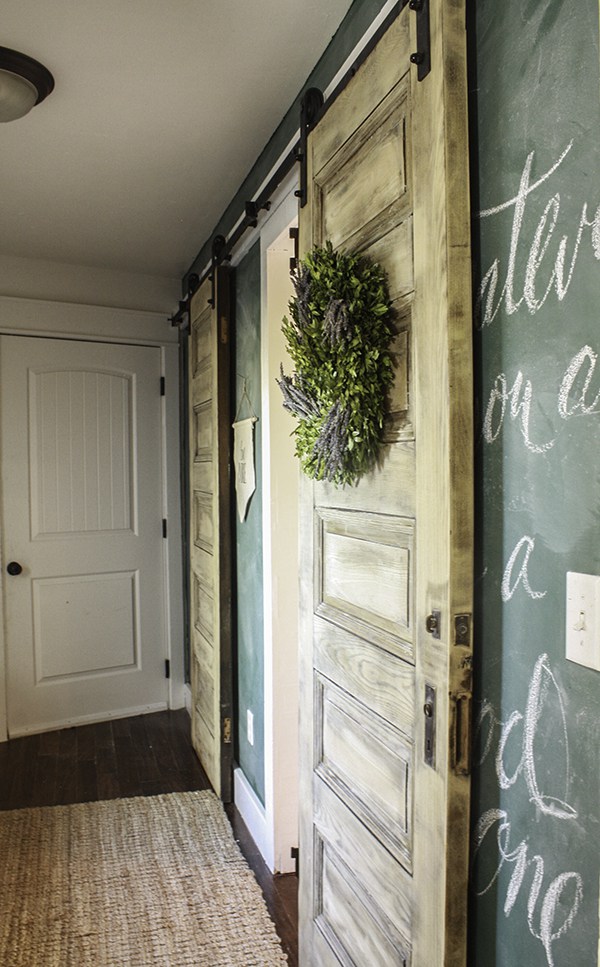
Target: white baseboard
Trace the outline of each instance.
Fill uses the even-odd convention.
[[[242,769],[238,767],[234,772],[234,803],[270,871],[274,873],[274,854],[272,837],[268,828],[265,809],[250,785]]]
[[[158,703],[139,707],[121,709],[114,711],[88,715],[47,723],[41,723],[28,727],[19,727],[10,730],[10,738],[17,738],[22,736],[60,730],[81,725],[93,724],[115,719],[131,717],[167,710],[167,703]]]

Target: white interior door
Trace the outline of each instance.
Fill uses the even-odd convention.
[[[161,357],[159,348],[12,336],[0,337],[0,379],[3,549],[7,676],[8,729],[11,736],[127,714],[164,708],[167,704],[164,586],[162,535],[162,478],[160,389]],[[10,564],[21,566],[20,573],[10,575]]]

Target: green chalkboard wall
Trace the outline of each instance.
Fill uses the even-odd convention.
[[[237,513],[235,530],[237,607],[237,699],[236,758],[251,786],[263,804],[265,795],[264,754],[264,646],[263,605],[261,420],[254,426],[256,488],[248,506],[245,520],[241,522]],[[233,348],[235,396],[233,411],[241,419],[260,414],[261,399],[260,328],[260,244],[256,243],[240,263],[235,272],[235,335]],[[249,710],[253,717],[253,745],[248,741],[247,716]],[[247,398],[243,398],[245,385]]]
[[[600,240],[600,105],[598,0],[479,0],[471,5],[470,31],[473,145],[474,254],[478,303],[476,315],[477,401],[480,434],[477,450],[477,735],[473,798],[473,849],[471,963],[477,967],[596,967],[598,954],[598,883],[600,863],[600,673],[565,660],[566,571],[600,574]]]

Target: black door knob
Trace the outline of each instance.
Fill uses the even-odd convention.
[[[12,576],[16,576],[22,573],[22,566],[17,562],[13,561],[7,564],[7,570],[8,574]]]

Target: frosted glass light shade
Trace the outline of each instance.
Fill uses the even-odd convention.
[[[0,69],[0,122],[15,120],[27,114],[35,104],[38,98],[38,91],[34,84],[25,78],[7,70]]]
[[[27,114],[33,106],[42,102],[54,89],[54,78],[46,67],[29,56],[8,48],[0,47],[0,122],[4,122],[14,120]]]

